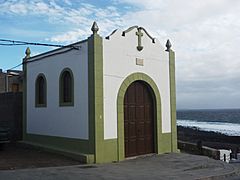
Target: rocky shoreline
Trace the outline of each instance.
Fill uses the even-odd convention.
[[[210,131],[211,132],[207,131],[199,130],[198,128],[194,128],[179,126],[177,126],[178,141],[179,140],[193,143],[197,143],[201,142],[203,146],[212,147],[210,148],[219,149],[225,149],[229,150],[231,149],[233,153],[240,153],[240,136],[230,136],[223,134]]]

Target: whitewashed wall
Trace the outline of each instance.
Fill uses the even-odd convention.
[[[142,40],[143,50],[139,52],[136,48],[138,43],[136,34],[137,30],[135,29],[130,32],[125,34],[125,38],[122,34],[122,31],[117,31],[111,36],[109,40],[104,39],[103,44],[103,62],[104,70],[103,68],[104,76],[104,138],[107,139],[117,138],[117,97],[119,89],[122,83],[126,77],[133,73],[140,72],[144,73],[151,77],[157,85],[159,89],[161,98],[162,110],[162,132],[167,133],[171,132],[170,98],[169,75],[169,58],[168,54],[160,44],[159,41],[152,43],[151,39],[142,31],[144,34]],[[144,59],[144,66],[136,65],[136,58]]]
[[[44,58],[44,59],[27,64],[27,133],[42,135],[56,136],[72,138],[88,139],[88,49],[87,42],[85,42],[80,44],[81,47],[80,50],[75,50],[69,51],[65,53]],[[65,68],[69,68],[72,70],[74,77],[74,107],[59,107],[59,82],[60,72]],[[35,80],[39,73],[43,73],[47,80],[47,107],[39,108],[35,106]],[[30,61],[38,58],[37,56]],[[60,52],[56,51],[52,53]],[[67,49],[63,49],[62,51]]]

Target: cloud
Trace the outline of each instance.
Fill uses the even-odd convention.
[[[71,1],[69,0],[64,0],[64,3],[70,6],[72,5]]]
[[[53,42],[62,43],[69,43],[79,41],[83,38],[82,37],[86,36],[86,38],[88,34],[86,34],[86,31],[80,29],[73,31],[70,31],[66,33],[54,36],[49,39],[46,39]]]
[[[240,85],[237,77],[240,77],[240,54],[237,48],[240,41],[240,13],[239,9],[240,5],[240,0],[213,0],[209,1],[189,0],[182,1],[176,0],[112,0],[105,6],[100,6],[96,4],[85,3],[77,1],[61,0],[53,0],[49,1],[37,0],[17,0],[15,1],[6,1],[0,4],[0,15],[25,16],[33,16],[39,17],[58,27],[67,27],[57,31],[52,37],[46,37],[47,41],[62,43],[68,43],[80,40],[87,37],[91,33],[90,29],[93,21],[96,20],[99,26],[101,35],[105,36],[111,33],[114,29],[119,28],[124,29],[129,26],[136,25],[145,27],[151,35],[158,38],[163,45],[169,37],[176,52],[177,101],[179,108],[184,107],[193,107],[204,108],[217,106],[224,103],[231,107],[231,101],[234,106],[240,106],[240,101],[234,101],[234,96],[240,96],[239,91]]]
[[[183,5],[177,0],[171,0],[167,1],[163,0],[157,1],[154,5],[149,1],[142,0],[139,5],[137,1],[123,0],[127,3],[138,6],[140,9],[136,12],[130,12],[125,15],[124,19],[129,19],[128,24],[140,24],[153,32],[161,42],[165,42],[169,38],[171,39],[176,55],[177,97],[178,108],[184,107],[206,108],[217,106],[240,107],[240,102],[235,100],[240,96],[239,89],[239,80],[235,77],[240,77],[239,65],[240,58],[240,54],[237,49],[240,38],[240,13],[239,9],[240,5],[240,1],[231,1],[231,5],[227,0],[197,1],[199,0],[185,1]],[[135,17],[140,17],[139,19]]]
[[[97,21],[100,27],[100,32],[105,35],[109,34],[111,31],[117,27],[121,27],[124,25],[124,21],[121,17],[121,12],[115,7],[111,5],[104,7],[100,8],[88,3],[81,3],[71,8],[68,6],[73,4],[69,1],[64,0],[62,1],[55,1],[31,0],[33,1],[25,0],[21,0],[17,1],[7,1],[1,4],[0,5],[0,14],[9,14],[17,16],[33,16],[47,18],[49,24],[54,24],[57,26],[62,26],[69,27],[65,28],[70,30],[63,32],[59,32],[55,35],[50,38],[45,39],[54,42],[62,42],[67,43],[72,42],[78,39],[84,38],[91,33],[90,29],[93,21]],[[60,2],[67,4],[67,6],[63,6]]]

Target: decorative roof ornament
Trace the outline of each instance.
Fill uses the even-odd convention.
[[[169,39],[168,39],[166,43],[166,47],[167,49],[165,50],[169,52],[171,49],[172,45]]]
[[[25,58],[30,58],[31,51],[29,47],[28,46],[25,52],[25,56],[26,54]]]
[[[119,29],[115,29],[110,35],[105,38],[106,39],[108,39],[109,41],[110,37],[111,36]]]
[[[138,43],[137,50],[140,51],[143,49],[142,42],[141,37],[142,39],[143,33],[141,32],[141,28],[137,28],[138,32],[137,30],[136,34],[138,37]]]
[[[154,38],[151,36],[149,34],[143,27],[133,26],[131,27],[126,30],[122,32],[122,36],[125,36],[126,34],[127,33],[133,30],[133,29],[137,29],[136,36],[137,34],[138,40],[137,50],[140,51],[143,49],[142,40],[142,36],[144,35],[143,32],[145,32],[145,33],[152,41],[152,43],[155,43],[155,38]]]
[[[122,32],[122,36],[123,36],[127,35],[125,34],[131,31],[136,28],[138,31],[141,30],[143,30],[146,34],[152,41],[152,43],[155,43],[155,38],[152,37],[143,27],[133,26],[131,27],[126,30]]]
[[[93,34],[97,34],[97,32],[99,29],[97,23],[94,21],[92,26],[91,29],[93,33]]]

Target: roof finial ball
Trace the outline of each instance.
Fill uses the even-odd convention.
[[[93,33],[93,34],[97,34],[97,32],[99,29],[97,23],[94,21],[91,29]]]
[[[169,52],[171,49],[172,45],[169,39],[168,39],[166,43],[166,47],[167,49],[165,50]]]
[[[25,56],[26,54],[25,58],[30,58],[30,56],[31,52],[29,47],[28,46],[25,52]]]

